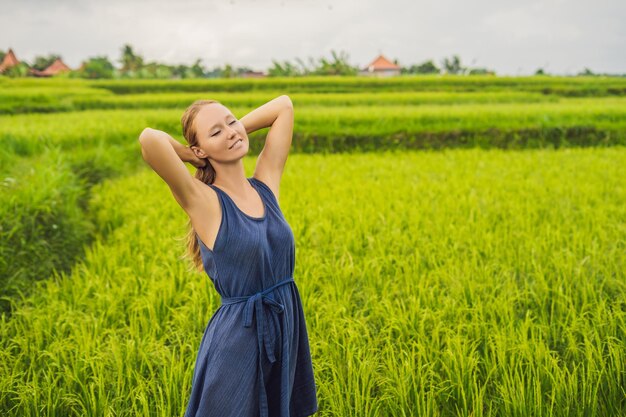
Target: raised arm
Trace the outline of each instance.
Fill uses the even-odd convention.
[[[270,126],[264,146],[258,157],[253,176],[259,179],[268,185],[278,200],[279,194],[279,187],[281,178],[291,146],[293,133],[294,117],[293,105],[288,95],[281,95],[250,112],[240,119],[246,128],[247,133]]]
[[[191,149],[180,143],[165,132],[150,128],[145,128],[140,134],[138,139],[141,144],[143,158],[162,179],[166,182],[179,205],[188,212],[191,206],[191,202],[198,197],[198,191],[194,179],[187,169],[184,162],[188,162],[199,163],[199,159],[195,155]]]

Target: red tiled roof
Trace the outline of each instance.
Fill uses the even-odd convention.
[[[380,55],[365,67],[370,71],[377,70],[400,69],[402,68],[390,61],[382,55]]]
[[[16,57],[12,49],[10,47],[8,51],[8,52],[4,57],[4,58],[0,64],[0,73],[4,72],[7,69],[14,66],[19,64],[20,62]]]
[[[61,72],[70,71],[72,70],[64,63],[63,63],[61,59],[57,58],[54,62],[42,71],[40,71],[33,69],[32,71],[35,75],[42,76],[50,76],[55,75]]]

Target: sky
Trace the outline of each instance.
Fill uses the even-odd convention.
[[[31,63],[36,55],[58,54],[69,67],[77,68],[84,59],[106,55],[117,68],[123,46],[128,43],[145,61],[192,65],[198,58],[207,70],[227,64],[265,72],[276,62],[288,61],[297,66],[296,57],[310,66],[310,60],[332,59],[332,52],[347,55],[348,64],[365,67],[380,54],[403,66],[418,65],[431,59],[439,68],[443,59],[458,55],[463,66],[487,68],[499,75],[531,75],[540,67],[550,74],[573,75],[588,68],[597,73],[626,74],[626,1],[622,0],[470,0],[219,0],[155,0],[0,0],[0,51],[12,48],[18,59]]]

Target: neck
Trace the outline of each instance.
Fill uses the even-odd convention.
[[[231,163],[217,163],[212,161],[212,164],[216,172],[215,180],[213,184],[218,186],[225,190],[230,191],[236,195],[244,195],[249,186],[248,180],[246,178],[242,159],[239,159]]]

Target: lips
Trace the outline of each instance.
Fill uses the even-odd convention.
[[[229,148],[229,149],[233,149],[231,148],[233,147],[240,141],[242,141],[242,139],[239,139],[233,143]]]

